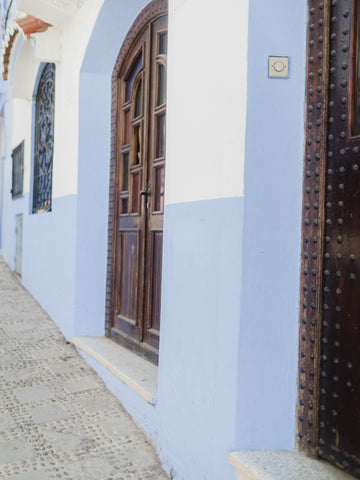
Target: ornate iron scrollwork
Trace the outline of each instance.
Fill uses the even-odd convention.
[[[54,107],[55,85],[55,64],[49,62],[43,70],[38,87],[36,99],[35,147],[34,156],[34,172],[33,195],[33,213],[51,211],[52,195],[52,172],[53,158],[54,136]]]

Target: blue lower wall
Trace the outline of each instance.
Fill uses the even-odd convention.
[[[301,218],[305,87],[307,2],[296,0],[251,0],[249,6],[248,82],[245,169],[244,239],[242,269],[243,274],[239,356],[240,374],[238,409],[237,449],[272,448],[293,449],[295,444],[298,338]],[[268,78],[268,55],[289,56],[289,78]]]
[[[80,80],[79,153],[78,184],[78,203],[76,274],[75,317],[75,335],[104,335],[105,298],[108,225],[108,202],[109,180],[110,150],[110,137],[109,120],[111,116],[111,80],[109,75],[95,75],[82,73]],[[95,91],[100,93],[94,96]]]
[[[23,284],[39,302],[61,329],[68,340],[73,333],[73,323],[74,319],[73,310],[75,279],[76,200],[76,196],[71,196],[52,199],[52,211],[48,213],[36,214],[28,214],[28,209],[24,211],[23,226],[23,254],[22,277]],[[27,204],[28,195],[24,200]]]
[[[206,201],[193,202],[166,206],[165,210],[161,329],[158,399],[156,406],[151,406],[105,369],[85,354],[85,358],[96,370],[127,409],[155,442],[161,459],[167,470],[176,472],[176,480],[204,479],[209,480],[234,480],[234,472],[228,461],[228,453],[236,447],[236,439],[239,375],[240,309],[243,207],[243,197]],[[89,292],[88,302],[93,302]]]
[[[243,198],[231,198],[169,205],[165,210],[161,329],[158,402],[159,426],[159,436],[158,445],[162,459],[166,464],[173,465],[180,479],[234,480],[234,472],[228,461],[228,454],[236,445],[236,431],[240,311],[243,204]]]
[[[73,332],[74,320],[73,309],[75,279],[75,247],[76,225],[76,196],[70,196],[52,199],[52,211],[47,213],[29,214],[30,199],[28,194],[13,201],[8,193],[4,198],[4,213],[2,219],[4,234],[2,249],[2,254],[12,270],[15,266],[16,232],[16,214],[23,214],[22,263],[22,283],[48,313],[61,329],[69,340]],[[11,176],[7,173],[5,184],[5,193],[10,191],[9,184]],[[9,173],[10,163],[8,160],[5,170]]]

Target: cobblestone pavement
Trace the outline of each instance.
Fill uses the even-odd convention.
[[[111,394],[102,381],[77,352],[73,345],[68,344],[57,327],[40,306],[22,286],[0,257],[0,479],[23,480],[123,480],[127,479],[146,480],[165,480],[169,478],[163,471],[151,442],[135,424],[115,397]]]

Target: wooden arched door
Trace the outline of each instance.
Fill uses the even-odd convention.
[[[131,42],[124,41],[126,54],[122,48],[113,79],[116,114],[114,133],[115,137],[112,205],[113,210],[111,264],[111,297],[109,334],[114,339],[153,361],[157,361],[159,344],[162,258],[165,164],[166,88],[167,44],[167,25],[166,2],[157,2],[148,5],[145,25],[140,28],[142,16],[135,23],[131,31],[137,32]]]

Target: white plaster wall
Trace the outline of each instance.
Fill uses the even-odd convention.
[[[13,49],[9,70],[11,73],[12,93],[14,98],[31,100],[34,89],[34,85],[39,67],[40,61],[36,59],[34,49],[34,41],[31,39],[25,39],[18,33],[18,39]],[[14,128],[16,129],[16,124],[14,124]]]
[[[30,190],[31,164],[30,160],[31,156],[31,132],[32,104],[32,100],[20,99],[14,99],[13,108],[13,132],[11,146],[12,150],[20,144],[24,139],[24,177],[23,190],[24,194],[28,194]]]
[[[166,204],[170,204],[227,197],[235,197],[243,195],[243,183],[246,106],[247,66],[248,0],[169,0],[168,109],[167,158],[166,185]]]
[[[19,144],[26,136],[28,140],[31,132],[31,100],[21,99],[14,98],[13,103],[13,133],[11,142],[13,148]]]

